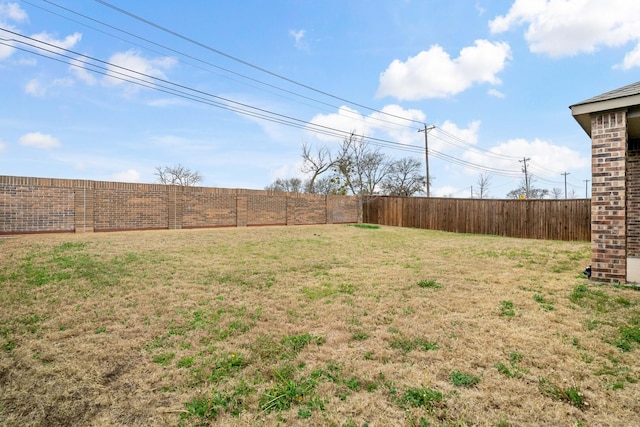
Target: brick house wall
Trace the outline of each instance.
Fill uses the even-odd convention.
[[[626,280],[627,257],[626,248],[627,223],[626,198],[627,136],[626,109],[592,114],[591,119],[592,159],[592,225],[591,229],[592,259],[592,279],[598,281],[606,281],[623,284]]]
[[[626,169],[627,195],[627,215],[627,257],[640,258],[640,139],[628,140],[628,148]]]
[[[313,195],[300,195],[253,190],[169,186],[156,184],[138,184],[98,181],[0,176],[0,234],[14,234],[56,232],[81,232],[131,230],[264,225],[292,225],[358,222],[358,202],[357,197]]]

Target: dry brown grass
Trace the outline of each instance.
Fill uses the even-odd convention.
[[[436,425],[640,425],[640,399],[640,293],[630,288],[590,285],[580,273],[589,259],[589,244],[511,239],[387,227],[372,229],[338,225],[95,234],[22,236],[0,241],[0,425],[333,425],[337,426]],[[470,380],[469,386],[453,385],[452,372]]]

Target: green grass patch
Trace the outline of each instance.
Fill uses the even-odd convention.
[[[420,280],[417,284],[419,287],[424,288],[431,288],[435,289],[443,287],[437,283],[436,280]]]
[[[400,336],[393,339],[390,344],[391,348],[398,350],[400,350],[405,354],[413,350],[419,349],[424,351],[435,350],[439,348],[436,343],[425,338],[420,337],[416,338],[411,338],[403,336]]]
[[[546,311],[551,311],[555,308],[554,307],[553,303],[547,300],[542,294],[536,293],[533,297],[534,301],[535,301]]]
[[[502,300],[500,306],[500,310],[499,314],[500,316],[509,317],[514,317],[515,315],[515,306],[513,302],[505,300]]]
[[[509,354],[509,360],[507,364],[501,362],[495,365],[497,370],[503,375],[509,378],[520,378],[528,373],[528,369],[524,369],[519,366],[519,364],[523,359],[523,355],[517,352],[513,352]]]
[[[539,390],[545,395],[555,400],[564,401],[580,409],[584,409],[585,403],[582,393],[579,386],[561,387],[551,382],[545,378],[540,378],[539,383]]]
[[[449,378],[450,382],[455,386],[462,387],[472,387],[478,384],[480,380],[479,376],[475,376],[455,370],[450,373]]]
[[[380,227],[380,225],[372,224],[360,223],[362,224],[352,224],[353,227],[363,229],[379,229]]]
[[[412,388],[407,388],[402,395],[399,400],[400,405],[404,407],[424,407],[428,409],[432,409],[436,403],[442,402],[445,397],[443,393],[437,390],[426,387],[414,387]]]

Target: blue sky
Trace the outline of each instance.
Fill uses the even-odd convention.
[[[429,132],[432,196],[469,197],[481,173],[490,175],[489,196],[501,198],[521,184],[524,157],[536,188],[564,188],[565,172],[569,195],[584,197],[590,174],[590,140],[571,116],[569,105],[640,80],[640,3],[627,0],[451,0],[447,1],[413,0],[288,0],[84,1],[56,0],[0,1],[0,175],[10,175],[154,183],[156,166],[181,164],[204,175],[204,186],[262,189],[277,178],[300,176],[301,144],[337,149],[344,135],[354,131],[383,142],[379,148],[394,159],[409,156],[424,160],[423,124],[436,127]],[[145,87],[114,78],[137,78]],[[313,129],[330,129],[329,136]]]

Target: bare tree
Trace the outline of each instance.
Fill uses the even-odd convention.
[[[276,179],[273,183],[266,187],[265,186],[265,190],[272,191],[299,193],[303,192],[303,183],[301,179],[293,177],[294,178],[286,178],[288,179],[280,178]]]
[[[340,186],[338,182],[334,176],[328,176],[326,177],[317,177],[317,178],[313,185],[313,190],[315,194],[321,194],[330,195],[343,194],[340,190]],[[307,182],[304,187],[308,189],[312,186]]]
[[[388,173],[381,183],[381,189],[384,194],[395,196],[413,196],[414,194],[423,192],[425,187],[425,176],[420,174],[422,167],[422,163],[417,159],[409,157],[405,157],[391,163]]]
[[[302,153],[303,163],[301,167],[301,171],[306,174],[311,174],[306,184],[306,192],[311,193],[322,193],[316,186],[316,182],[319,176],[324,173],[331,170],[336,165],[336,160],[332,159],[331,153],[327,147],[318,148],[315,152],[312,153],[311,148],[305,143],[302,147]]]
[[[548,189],[542,189],[533,187],[534,179],[530,176],[527,183],[524,179],[519,187],[507,193],[507,198],[511,198],[516,199],[523,197],[527,199],[542,199],[550,193]]]
[[[551,193],[551,196],[555,199],[560,199],[563,193],[563,190],[560,188],[553,188],[550,193]]]
[[[156,171],[154,174],[158,177],[157,182],[162,184],[169,185],[192,186],[202,182],[203,177],[199,172],[190,170],[190,169],[180,164],[172,166],[155,167]]]
[[[489,198],[489,188],[491,181],[491,175],[487,173],[481,173],[478,178],[477,183],[479,188],[476,192],[477,197],[481,199]]]
[[[336,161],[335,169],[339,176],[335,178],[340,181],[340,186],[348,190],[355,195],[372,195],[376,193],[381,182],[387,175],[392,164],[387,157],[377,149],[373,150],[367,144],[363,136],[359,136],[352,132],[349,137],[345,137]]]

